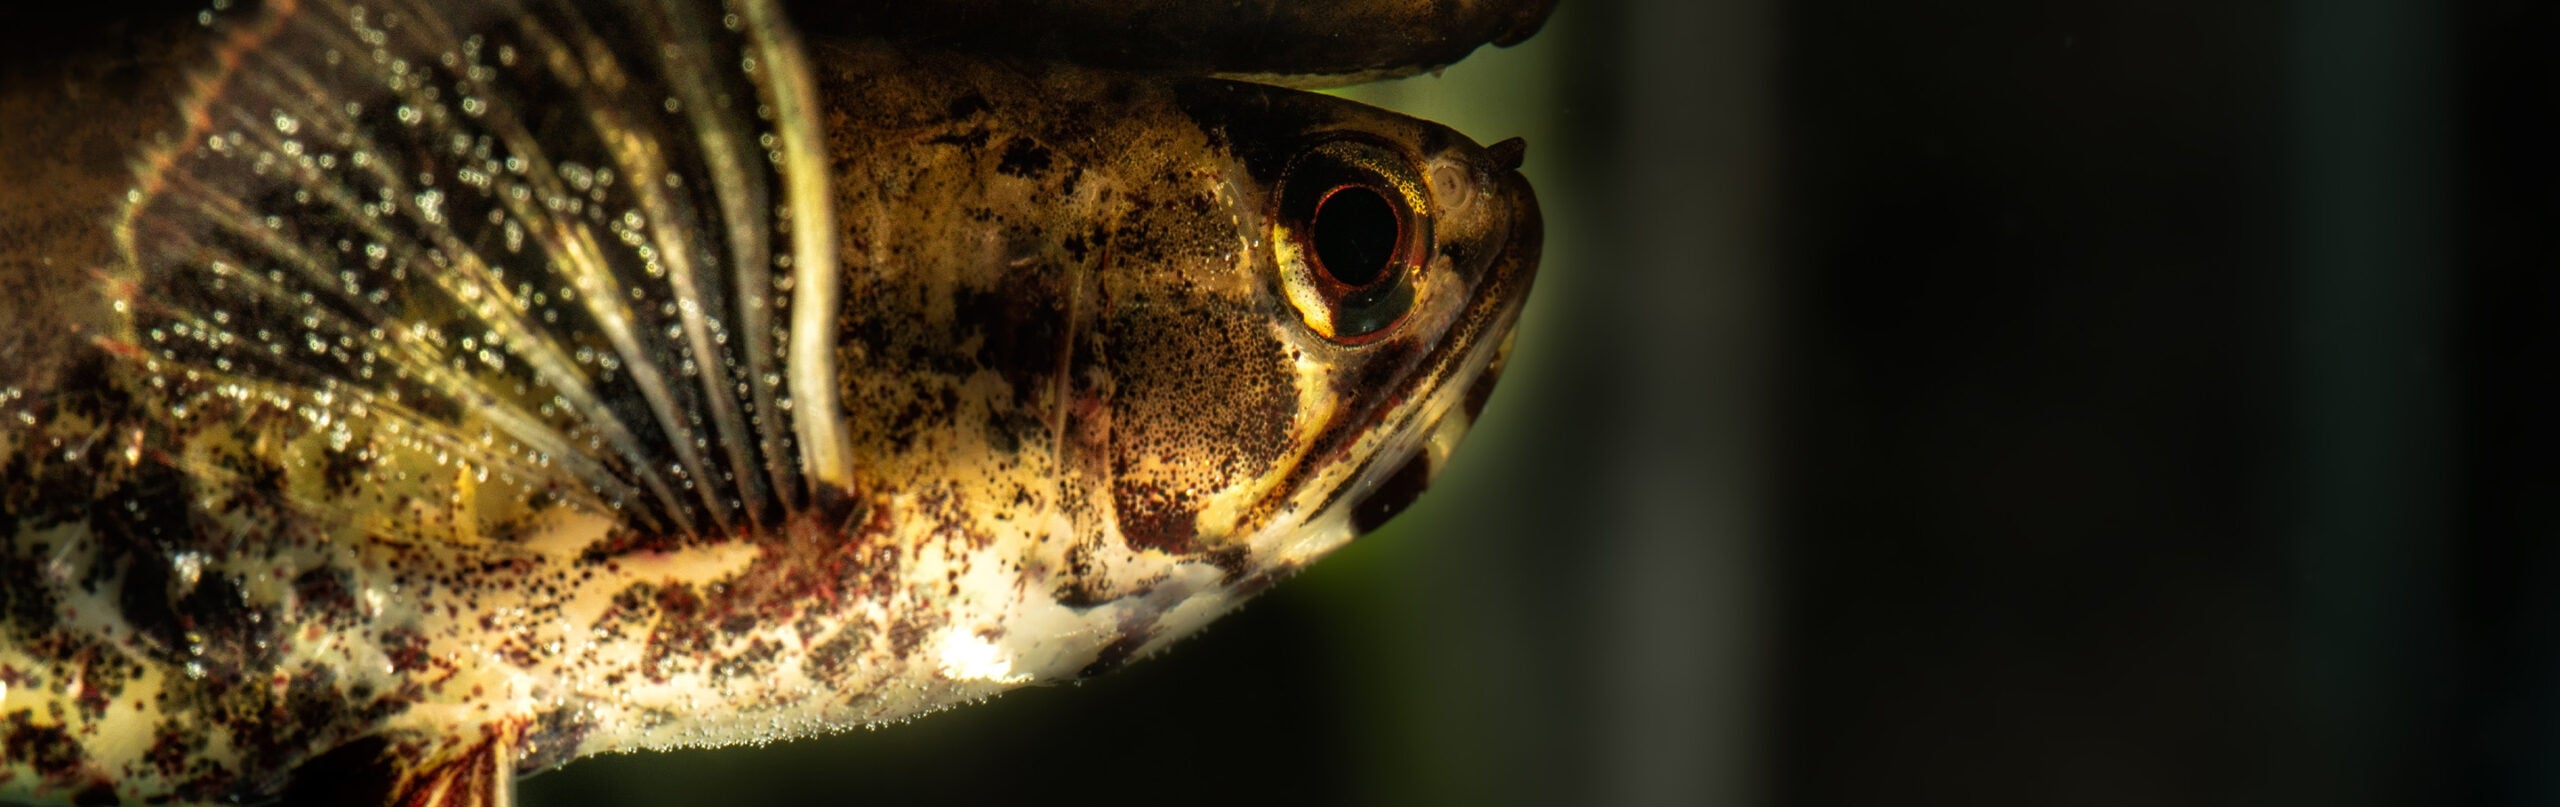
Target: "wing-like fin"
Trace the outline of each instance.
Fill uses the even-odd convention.
[[[833,229],[803,56],[769,0],[507,0],[459,5],[416,0],[281,0],[237,28],[187,105],[188,133],[145,160],[121,233],[133,274],[114,283],[157,383],[300,412],[316,429],[380,423],[441,462],[538,481],[554,495],[629,514],[631,525],[682,534],[765,527],[848,477],[832,417]]]

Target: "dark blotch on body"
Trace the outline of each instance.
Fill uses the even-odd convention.
[[[382,632],[379,643],[394,671],[405,675],[425,671],[431,660],[426,639],[422,634],[407,628],[393,628]]]
[[[298,611],[303,621],[341,629],[355,626],[363,619],[352,591],[351,579],[347,571],[333,566],[324,566],[308,570],[295,577],[292,583]]]
[[[965,120],[992,110],[992,106],[983,95],[972,92],[963,95],[951,101],[946,110],[947,117],[954,121]]]
[[[688,665],[707,656],[716,639],[713,626],[704,623],[705,601],[692,585],[671,584],[657,590],[655,609],[660,618],[651,633],[641,661],[641,670],[653,682],[662,684],[679,665]]]
[[[1415,502],[1427,488],[1432,476],[1431,463],[1428,454],[1417,452],[1374,490],[1354,505],[1351,516],[1355,530],[1364,534],[1378,529]]]
[[[1122,635],[1099,651],[1095,660],[1077,672],[1079,679],[1091,679],[1116,671],[1134,660],[1135,653],[1146,643],[1148,637],[1142,632]]]
[[[275,615],[251,609],[237,581],[227,575],[207,569],[192,586],[181,586],[170,560],[164,555],[134,553],[127,556],[119,604],[123,615],[149,643],[153,656],[170,663],[199,663],[214,677],[234,676],[269,665],[276,655],[275,626],[283,622]]]
[[[868,644],[868,634],[858,629],[838,630],[834,636],[812,648],[805,656],[804,669],[811,679],[824,681],[833,680],[845,672],[849,664]]]
[[[1051,169],[1055,158],[1048,149],[1027,138],[1017,137],[1009,140],[997,168],[998,173],[1010,176],[1032,179]]]
[[[363,493],[360,487],[372,474],[371,435],[367,433],[350,440],[342,448],[333,440],[330,448],[321,454],[321,476],[324,486],[330,495],[336,497],[349,497]]]
[[[15,641],[25,641],[52,631],[57,625],[58,601],[51,587],[20,582],[0,587],[0,636]],[[0,555],[0,578],[12,581],[38,581],[41,565],[36,559],[46,549],[39,544],[27,548],[33,550],[24,555]]]
[[[1000,452],[1007,454],[1019,453],[1025,444],[1046,437],[1047,423],[1023,410],[1017,409],[1005,410],[989,409],[985,426],[989,444]]]
[[[1108,325],[1109,349],[1118,385],[1111,402],[1114,410],[1111,452],[1112,495],[1123,537],[1134,548],[1186,554],[1200,549],[1197,527],[1198,494],[1231,489],[1268,473],[1288,451],[1297,402],[1296,380],[1286,348],[1269,334],[1269,316],[1243,306],[1175,306],[1142,297],[1118,302]]]
[[[1121,482],[1112,486],[1121,537],[1134,549],[1182,553],[1192,550],[1198,537],[1197,513],[1188,506],[1193,498],[1157,485]]]
[[[1081,542],[1066,551],[1066,568],[1065,581],[1052,595],[1053,599],[1062,606],[1081,609],[1093,607],[1111,601],[1102,587],[1104,582],[1095,563],[1096,544],[1091,542]]]
[[[779,643],[769,639],[759,638],[752,641],[737,654],[722,659],[713,666],[713,675],[730,678],[761,678],[769,676],[778,669],[778,661],[783,648]]]
[[[31,710],[21,709],[0,718],[0,752],[5,752],[6,757],[32,768],[49,783],[58,787],[70,782],[82,772],[86,752],[83,745],[63,727],[36,725]]]

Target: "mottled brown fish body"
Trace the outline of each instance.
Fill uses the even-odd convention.
[[[1179,638],[1400,508],[1448,455],[1496,372],[1537,262],[1539,217],[1511,146],[1490,151],[1445,128],[1294,90],[839,40],[799,46],[766,5],[644,0],[602,10],[540,0],[468,12],[393,0],[369,6],[311,0],[228,27],[202,75],[147,68],[114,79],[148,114],[62,123],[44,108],[97,87],[93,77],[0,90],[0,114],[44,121],[17,129],[71,159],[1,166],[0,294],[0,368],[0,801],[486,804],[517,774],[608,751],[765,741],[902,719],[1021,686],[1100,673]]]

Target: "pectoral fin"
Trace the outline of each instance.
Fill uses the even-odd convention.
[[[145,158],[118,233],[132,270],[116,287],[134,348],[178,402],[262,400],[322,439],[283,435],[316,468],[348,464],[395,497],[456,503],[457,518],[419,523],[410,539],[480,542],[522,512],[564,503],[658,535],[691,536],[773,526],[792,508],[837,494],[852,478],[834,416],[835,231],[809,68],[775,3],[698,0],[300,0],[242,16],[182,109],[190,128]],[[472,482],[409,477],[425,465],[462,470]],[[224,468],[187,469],[218,481]]]

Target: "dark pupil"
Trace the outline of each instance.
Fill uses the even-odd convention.
[[[1321,265],[1336,281],[1352,287],[1364,287],[1378,280],[1385,271],[1395,250],[1399,224],[1394,210],[1383,196],[1373,190],[1358,186],[1346,186],[1335,191],[1319,202],[1312,224],[1314,246]]]

